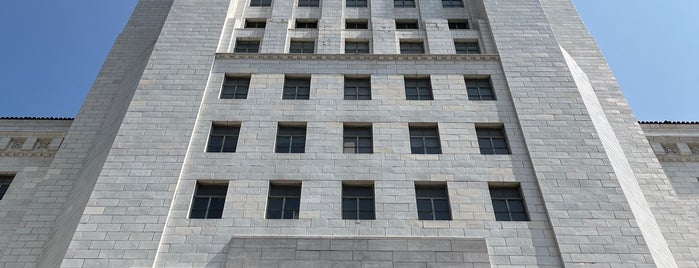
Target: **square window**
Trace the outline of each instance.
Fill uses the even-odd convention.
[[[454,43],[455,47],[456,54],[480,54],[480,50],[479,47],[478,42],[465,42],[457,41]]]
[[[465,84],[466,82],[468,96],[469,100],[481,101],[482,100],[496,100],[490,79],[465,79]]]
[[[278,127],[277,139],[275,151],[277,153],[305,153],[306,127],[307,126],[291,125],[292,126],[280,124]]]
[[[251,0],[250,5],[250,7],[270,7],[271,5],[272,0]]]
[[[14,178],[14,175],[0,175],[0,200],[2,200]]]
[[[300,29],[316,29],[318,28],[318,24],[317,20],[296,20],[295,28]]]
[[[478,127],[477,125],[476,129],[478,141],[479,146],[481,154],[510,154],[510,151],[504,129],[503,127]]]
[[[236,43],[234,50],[235,53],[258,53],[259,51],[260,41],[256,40],[237,40]]]
[[[309,100],[311,80],[310,78],[285,77],[284,83],[283,94],[282,99],[297,100]]]
[[[343,152],[346,153],[365,154],[369,154],[373,153],[373,137],[372,130],[371,126],[363,127],[359,126],[355,126],[351,127],[345,126],[343,134]]]
[[[266,26],[266,20],[262,19],[246,19],[244,28],[265,28]]]
[[[246,99],[247,97],[250,81],[250,77],[232,77],[226,76],[223,85],[221,92],[220,99]]]
[[[449,29],[454,30],[463,30],[470,29],[470,26],[468,20],[448,20],[448,23]]]
[[[497,187],[491,186],[489,189],[496,218],[497,221],[529,221],[529,219],[525,206],[524,200],[521,194],[520,188],[519,186],[513,187]]]
[[[371,83],[370,78],[345,78],[344,83],[344,100],[371,100]]]
[[[292,40],[290,44],[290,53],[314,53],[315,42],[313,41],[296,41]]]
[[[347,20],[345,25],[345,29],[368,29],[368,22],[365,20]]]
[[[369,42],[367,41],[346,41],[345,44],[345,54],[365,54],[369,53]]]
[[[463,3],[462,0],[442,0],[442,6],[446,8],[461,7],[463,7]]]
[[[418,220],[451,220],[451,212],[448,194],[447,186],[445,185],[438,186],[434,185],[416,185],[415,186],[418,215]]]
[[[441,154],[441,147],[439,135],[438,130],[436,126],[432,127],[428,126],[421,126],[417,127],[411,126],[409,129],[410,134],[411,154]]]
[[[236,149],[239,136],[240,126],[226,125],[221,125],[213,124],[210,134],[206,152],[229,152],[231,153],[236,152]]]
[[[300,208],[301,184],[295,185],[281,185],[270,183],[270,187],[268,196],[267,211],[266,219],[298,219]]]
[[[319,7],[320,0],[299,0],[298,3],[298,7]]]
[[[373,186],[357,186],[343,185],[342,192],[342,218],[348,220],[375,220],[375,211],[374,190]]]
[[[196,188],[192,203],[190,215],[190,219],[221,219],[224,207],[228,184],[202,184],[198,182]]]
[[[433,100],[433,96],[430,79],[428,78],[404,78],[405,88],[406,100]]]
[[[418,20],[397,20],[395,21],[396,29],[400,30],[405,29],[419,29],[419,23],[416,21]]]
[[[424,47],[423,42],[419,41],[420,42],[410,41],[401,41],[400,44],[400,53],[403,54],[425,54],[425,51]]]
[[[410,7],[414,8],[415,6],[415,0],[394,0],[394,7],[400,7],[398,8],[406,7]]]
[[[367,0],[346,0],[346,7],[367,7]]]

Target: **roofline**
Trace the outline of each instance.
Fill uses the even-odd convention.
[[[0,120],[56,120],[65,121],[74,120],[74,118],[66,117],[0,117]]]
[[[674,124],[693,125],[699,125],[699,121],[674,121],[667,120],[663,121],[639,121],[639,124]]]

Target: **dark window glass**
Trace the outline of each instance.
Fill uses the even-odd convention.
[[[319,0],[299,0],[298,2],[298,6],[301,7],[319,7]]]
[[[246,20],[245,23],[245,28],[265,28],[266,26],[266,21],[262,20]]]
[[[240,127],[238,126],[221,126],[213,125],[210,135],[208,144],[207,148],[207,152],[235,152],[239,135]]]
[[[395,22],[396,26],[396,29],[419,29],[419,25],[417,21],[397,21]]]
[[[410,127],[409,130],[410,134],[411,152],[413,154],[441,154],[441,148],[438,130],[436,127]]]
[[[244,41],[238,40],[234,49],[235,54],[236,53],[258,53],[259,51],[260,42],[258,41]]]
[[[344,85],[344,100],[371,100],[371,82],[369,78],[345,78]]]
[[[267,219],[298,219],[299,215],[301,189],[301,185],[295,186],[288,186],[274,185],[270,185],[267,208]]]
[[[197,183],[197,186],[193,200],[190,216],[193,219],[219,219],[222,217],[227,189],[227,185],[206,185]]]
[[[415,185],[418,216],[419,220],[451,220],[451,211],[446,186],[421,186]]]
[[[342,192],[342,211],[343,219],[354,220],[371,220],[375,219],[374,192],[373,186],[343,186]]]
[[[433,95],[430,80],[429,78],[405,78],[405,91],[407,100],[433,100]]]
[[[343,144],[343,149],[344,153],[373,153],[373,148],[372,127],[344,127]]]
[[[400,50],[401,54],[424,54],[425,52],[424,47],[422,42],[400,42]]]
[[[521,195],[520,187],[490,187],[490,193],[497,222],[498,221],[528,221],[529,219],[525,208],[524,201]]]
[[[306,126],[279,126],[277,137],[277,142],[275,152],[278,153],[305,153]]]
[[[308,100],[310,93],[310,86],[311,82],[310,78],[285,78],[284,84],[283,95],[283,99],[300,100]]]
[[[365,54],[369,53],[369,42],[353,42],[347,41],[345,44],[345,53],[348,54]]]
[[[316,29],[318,28],[318,24],[317,21],[303,20],[298,20],[297,19],[295,28],[301,29],[305,28],[306,29]]]
[[[442,6],[445,7],[463,7],[463,2],[460,0],[442,0]]]
[[[505,134],[503,127],[476,127],[478,142],[481,154],[510,154],[508,143]]]
[[[495,100],[495,96],[492,87],[492,85],[489,79],[465,79],[466,83],[468,95],[469,100]]]
[[[272,0],[251,0],[250,5],[252,7],[270,7],[271,5]]]
[[[346,21],[345,29],[368,29],[368,22],[366,21]]]
[[[346,0],[346,7],[367,7],[367,0]]]
[[[448,23],[449,29],[456,30],[461,30],[470,29],[470,26],[468,20],[448,20]]]
[[[477,42],[455,42],[454,44],[455,46],[456,54],[480,54],[480,50]]]
[[[250,79],[249,77],[226,77],[224,81],[223,86],[220,97],[222,99],[246,99],[247,97],[249,87]]]
[[[315,43],[314,41],[291,41],[290,46],[290,53],[314,53],[314,49]]]
[[[10,175],[0,175],[0,200],[2,200],[14,178],[14,176]]]
[[[415,0],[394,0],[394,7],[415,7]]]

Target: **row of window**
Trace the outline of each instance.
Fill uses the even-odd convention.
[[[10,175],[0,175],[0,200],[2,200],[9,187],[12,182],[14,178],[14,176]]]
[[[295,19],[295,28],[300,29],[318,29],[318,19]],[[419,22],[416,20],[395,20],[396,29],[402,30],[403,29],[419,29]],[[459,20],[448,20],[448,27],[452,30],[463,30],[470,29],[469,20],[457,19]],[[345,29],[368,29],[368,20],[355,20],[349,19],[345,21]],[[244,26],[246,28],[266,28],[266,19],[246,19]]]
[[[412,8],[416,7],[416,0],[393,0],[394,7],[403,8]],[[462,0],[441,0],[442,7],[449,8],[455,8],[464,7]],[[345,0],[345,7],[368,7],[368,0]],[[320,7],[320,0],[298,0],[298,7]],[[272,0],[251,0],[250,5],[252,7],[270,7],[272,3]]]
[[[306,100],[310,99],[311,78],[307,77],[285,77],[283,88],[282,99],[297,100]],[[368,77],[345,77],[344,82],[344,100],[371,100],[371,79]],[[221,99],[247,99],[250,82],[250,76],[226,76],[222,88],[220,96]],[[433,93],[430,78],[404,78],[404,83],[406,100],[433,100]],[[489,78],[479,79],[465,78],[465,82],[467,90],[468,99],[476,101],[496,100],[492,84]]]
[[[373,183],[365,183],[361,184],[351,183],[342,183],[342,219],[351,220],[376,220],[375,203],[375,193]],[[452,220],[448,191],[446,184],[425,184],[415,183],[415,192],[418,220]],[[301,182],[288,182],[284,184],[270,183],[267,202],[266,219],[298,219],[299,215],[302,189]],[[221,219],[223,213],[228,184],[204,184],[198,183],[193,199],[189,218],[196,219]],[[525,205],[519,186],[513,187],[492,186],[489,188],[496,221],[529,221]]]
[[[236,40],[234,49],[234,53],[259,53],[260,49],[260,39],[253,39],[245,38]],[[293,53],[310,54],[315,53],[315,40],[299,40],[291,39],[288,53]],[[425,54],[425,48],[423,40],[414,40],[402,40],[399,42],[400,50],[400,54]],[[371,52],[369,41],[363,40],[353,40],[355,41],[345,40],[345,54],[368,54]],[[477,41],[454,41],[455,54],[480,54],[480,48]]]
[[[429,125],[422,124],[409,127],[411,154],[442,154],[439,132],[436,124]],[[345,125],[343,131],[343,142],[342,147],[344,153],[368,154],[373,153],[373,131],[371,125],[365,125],[355,123]],[[306,142],[306,125],[302,123],[288,124],[279,123],[276,140],[275,153],[304,153]],[[211,129],[206,151],[220,153],[235,153],[237,147],[240,129],[240,125],[223,125],[213,124]],[[481,154],[511,154],[504,128],[491,126],[476,126],[476,132],[479,148]]]

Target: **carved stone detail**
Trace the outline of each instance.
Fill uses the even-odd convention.
[[[49,146],[52,141],[51,139],[39,139],[37,142],[36,150],[44,150],[49,149]]]
[[[11,143],[9,148],[12,149],[21,149],[24,144],[26,140],[26,138],[12,138]]]

